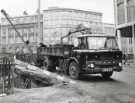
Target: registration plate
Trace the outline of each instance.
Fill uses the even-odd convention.
[[[110,72],[114,70],[111,68],[105,68],[104,67],[103,72]]]

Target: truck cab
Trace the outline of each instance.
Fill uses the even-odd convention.
[[[69,75],[73,78],[77,78],[82,74],[101,74],[104,78],[108,78],[112,75],[114,71],[118,72],[122,71],[122,52],[119,48],[116,38],[113,36],[104,36],[103,34],[99,35],[95,34],[89,34],[87,35],[81,35],[74,38],[73,43],[74,47],[70,56],[75,59],[71,62],[70,61],[69,70]]]

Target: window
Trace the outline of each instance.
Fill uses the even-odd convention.
[[[32,42],[34,42],[34,30],[35,29],[31,28],[29,30],[29,40]]]
[[[112,38],[108,38],[106,41],[105,46],[105,48],[112,49],[118,49],[118,46],[116,40]]]
[[[124,0],[118,0],[117,2],[117,6],[118,10],[117,8],[118,12],[117,10],[118,16],[118,24],[122,24],[125,23],[125,17],[124,4]]]
[[[97,37],[88,37],[88,48],[91,49],[99,49],[104,47],[105,42],[106,38],[101,37],[103,38]]]
[[[23,37],[26,42],[27,39],[27,30],[25,29],[23,29],[22,34],[23,32]]]

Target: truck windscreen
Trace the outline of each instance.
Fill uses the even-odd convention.
[[[87,38],[88,44],[88,49],[118,49],[118,46],[115,38],[111,37],[113,38],[109,37],[111,38],[103,37],[89,37]]]

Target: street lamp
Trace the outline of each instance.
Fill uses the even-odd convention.
[[[41,22],[40,24],[41,16],[40,9],[41,5],[40,7],[41,2],[42,1],[38,0],[38,34],[40,37],[40,43],[43,43],[43,34],[41,32]]]

